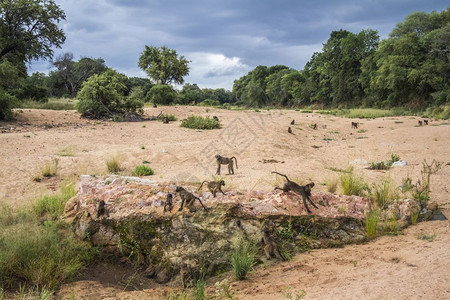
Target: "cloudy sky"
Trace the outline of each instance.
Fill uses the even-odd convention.
[[[223,88],[231,90],[234,80],[244,75],[258,65],[270,66],[280,64],[300,70],[316,51],[320,51],[332,31],[342,29],[357,33],[364,29],[370,28],[378,31],[381,38],[386,38],[396,24],[403,21],[406,16],[413,12],[419,11],[430,12],[434,10],[440,12],[449,6],[447,0],[317,0],[312,1],[300,0],[114,0],[54,0],[66,12],[66,21],[61,24],[67,37],[62,49],[55,49],[55,55],[72,52],[76,61],[82,57],[103,58],[108,66],[129,76],[147,77],[145,73],[137,67],[138,60],[145,46],[164,46],[174,49],[190,61],[190,74],[184,80],[189,83],[196,83],[202,88]],[[32,63],[30,72],[49,70],[49,63],[41,61]]]

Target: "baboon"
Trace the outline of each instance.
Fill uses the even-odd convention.
[[[352,130],[353,128],[358,129],[359,125],[359,122],[351,122]]]
[[[423,120],[424,124],[427,125],[428,125],[428,120]]]
[[[304,186],[300,186],[300,185],[290,180],[286,175],[276,172],[271,172],[281,176],[285,177],[287,181],[284,184],[282,188],[276,187],[275,186],[275,190],[279,189],[283,191],[283,192],[287,192],[292,191],[302,196],[303,202],[304,205],[308,213],[312,213],[311,212],[307,204],[307,200],[316,208],[318,208],[312,201],[310,198],[311,192],[312,187],[314,187],[314,182],[309,183]]]
[[[106,204],[104,200],[100,200],[97,207],[97,216],[96,214],[97,218],[98,218],[103,215],[107,214],[107,212],[105,206]]]
[[[173,195],[170,193],[168,193],[167,196],[167,198],[164,205],[164,212],[169,211],[167,212],[171,212],[173,208]]]
[[[220,191],[223,195],[227,195],[222,191],[221,186],[225,186],[224,180],[216,181],[211,181],[209,182],[205,180],[202,183],[198,189],[198,191],[200,190],[205,182],[207,183],[207,186],[210,191],[213,195],[213,197],[217,197],[216,196],[217,191]]]
[[[183,262],[180,267],[180,276],[182,284],[182,288],[185,289],[185,288],[193,286],[193,284],[197,281],[200,276],[199,272],[191,267],[192,266]]]
[[[155,103],[153,103],[153,108],[157,108],[157,104]]]
[[[317,125],[318,124],[314,123],[310,125],[311,128],[315,130],[317,129]]]
[[[180,186],[177,186],[176,188],[176,192],[178,192],[182,201],[181,206],[178,211],[181,211],[184,205],[189,208],[189,209],[192,213],[192,207],[196,199],[197,200],[198,200],[206,212],[207,209],[203,204],[201,200],[197,197]]]
[[[292,130],[291,127],[288,127],[288,133],[292,134]]]
[[[169,119],[166,115],[163,119],[163,123],[166,124],[170,123],[169,122]]]
[[[419,120],[418,123],[419,126],[422,126],[423,124],[421,120]]]
[[[217,116],[213,116],[213,119],[217,121],[218,123],[219,121],[219,120]]]
[[[216,175],[220,175],[220,171],[221,165],[228,165],[228,174],[234,174],[233,163],[233,157],[235,160],[237,170],[238,168],[237,164],[237,160],[234,156],[230,158],[223,157],[219,155],[216,155],[215,157],[217,161],[217,170]]]
[[[293,125],[295,124],[295,120],[292,120],[290,124]]]
[[[275,257],[278,259],[283,260],[283,258],[280,253],[277,245],[274,241],[270,234],[270,231],[269,226],[265,225],[262,229],[262,241],[265,245],[264,250],[266,257],[269,261],[271,257]]]

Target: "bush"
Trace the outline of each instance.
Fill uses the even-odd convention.
[[[220,122],[215,120],[208,117],[204,118],[199,116],[191,116],[187,118],[183,120],[182,119],[181,127],[183,127],[195,129],[207,129],[205,130],[212,129],[217,129],[221,128]]]
[[[170,114],[162,114],[158,116],[158,120],[161,121],[165,120],[163,119],[167,117],[169,121],[177,121],[177,119],[174,115]]]
[[[77,97],[79,101],[76,106],[77,110],[81,113],[83,117],[87,117],[97,119],[106,118],[110,118],[114,116],[124,116],[128,113],[139,113],[139,111],[143,106],[143,102],[137,99],[135,93],[130,94],[129,98],[125,98],[126,84],[125,86],[126,76],[110,69],[99,75],[96,74],[90,77],[84,82],[80,91],[78,92]]]
[[[208,99],[204,100],[202,102],[198,103],[198,106],[211,106],[215,107],[220,106],[220,101],[216,100]]]
[[[13,119],[13,117],[12,108],[17,107],[18,103],[17,99],[9,94],[0,88],[0,120],[9,120]]]
[[[154,173],[154,171],[152,169],[145,165],[138,165],[140,166],[136,166],[133,172],[133,175],[138,176],[146,176],[153,175]]]
[[[236,277],[239,280],[243,280],[248,272],[255,264],[256,248],[252,242],[241,238],[234,246],[233,252],[230,257],[231,264]]]

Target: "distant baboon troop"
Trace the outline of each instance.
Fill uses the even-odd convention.
[[[216,175],[220,175],[221,164],[222,165],[228,165],[228,174],[230,175],[234,174],[233,162],[233,158],[235,159],[236,169],[238,169],[236,157],[227,158],[220,155],[216,155],[215,157],[217,162],[217,168]]]
[[[352,129],[358,129],[359,125],[359,122],[351,122]]]

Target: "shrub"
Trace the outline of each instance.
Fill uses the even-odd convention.
[[[143,106],[143,102],[142,102],[136,98],[136,93],[132,93],[128,98],[125,98],[126,86],[125,84],[126,76],[110,69],[99,75],[97,74],[90,77],[84,82],[80,91],[78,92],[77,97],[79,101],[76,105],[77,110],[81,113],[83,117],[87,117],[96,119],[105,118],[111,118],[114,116],[124,116],[128,113],[138,113]]]
[[[107,168],[110,173],[116,174],[120,172],[121,170],[121,168],[119,158],[118,156],[113,156],[115,157],[112,157],[106,161]]]
[[[0,87],[0,120],[9,120],[13,119],[13,117],[12,108],[17,107],[18,103],[17,99],[9,94]]]
[[[217,129],[221,128],[220,122],[215,120],[208,117],[204,118],[199,116],[191,116],[187,118],[183,120],[182,119],[181,127],[183,127],[195,129],[201,129],[205,130],[212,129]]]
[[[154,171],[152,169],[145,165],[137,165],[133,171],[133,175],[138,176],[144,176],[153,175],[154,173]]]
[[[175,101],[177,97],[177,93],[171,86],[167,85],[156,85],[151,88],[147,94],[147,100],[151,101],[155,104],[159,104],[166,105],[172,104]]]
[[[207,99],[197,104],[199,106],[211,106],[215,107],[220,106],[220,101],[217,100]]]
[[[230,257],[230,261],[235,275],[238,280],[242,280],[245,279],[246,275],[251,268],[255,265],[256,248],[253,242],[243,239],[245,238],[240,238],[238,242],[234,246],[234,248]]]
[[[177,121],[177,119],[174,115],[170,114],[162,114],[158,116],[158,120],[163,121],[165,117],[166,118],[167,117],[169,121]]]

